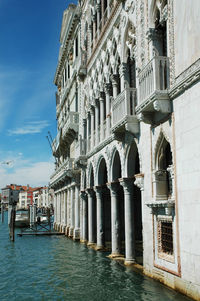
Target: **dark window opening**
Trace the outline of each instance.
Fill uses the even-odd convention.
[[[68,80],[70,77],[70,65],[68,63]]]
[[[162,252],[169,254],[173,254],[173,233],[172,222],[163,222],[162,220],[161,225],[161,248]]]

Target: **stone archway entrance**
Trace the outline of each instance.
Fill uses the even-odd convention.
[[[97,177],[98,186],[95,187],[97,203],[97,250],[103,249],[105,246],[108,250],[109,249],[111,248],[111,207],[110,190],[107,188],[106,183],[108,182],[107,173],[107,168],[106,163],[104,158],[102,158],[99,165]]]
[[[120,256],[125,253],[124,252],[125,231],[124,216],[124,198],[123,189],[119,182],[119,180],[121,177],[122,172],[121,171],[121,163],[118,151],[115,151],[115,152],[111,169],[111,174],[112,182],[107,184],[108,188],[110,189],[111,199],[111,219],[112,239],[111,237],[112,245],[112,250],[111,257],[115,257]]]
[[[140,190],[136,185],[132,184],[133,185],[132,190],[132,196],[131,196],[133,216],[132,217],[134,220],[134,229],[135,259],[138,263],[142,264],[143,262],[143,245],[142,224],[142,211],[141,192]],[[138,154],[137,147],[135,143],[133,143],[130,148],[127,159],[127,173],[128,179],[134,179],[135,175],[140,173],[139,155]]]
[[[94,175],[93,166],[90,171],[89,178],[89,187],[87,188],[88,200],[88,245],[92,245],[96,244],[96,238],[97,240],[96,231],[97,218],[96,213],[96,195],[93,188],[94,188]]]
[[[81,213],[81,236],[80,238],[81,242],[86,243],[88,240],[88,197],[86,191],[86,172],[84,172],[83,179],[82,178],[83,183],[82,188],[84,189],[80,191],[81,205],[82,210]]]

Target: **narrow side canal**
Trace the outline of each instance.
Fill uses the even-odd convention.
[[[120,300],[147,301],[168,301],[170,300],[183,301],[191,300],[183,296],[150,279],[131,270],[106,257],[107,254],[99,252],[89,249],[84,245],[75,242],[63,236],[51,237],[37,237],[33,236],[25,237],[16,237],[15,243],[10,243],[8,232],[7,219],[5,218],[4,224],[0,224],[0,300],[15,300],[19,301],[42,300],[47,301],[51,300],[88,301],[116,301]]]

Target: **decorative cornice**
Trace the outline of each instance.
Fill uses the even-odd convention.
[[[96,154],[101,150],[107,145],[111,143],[111,142],[115,140],[114,135],[111,135],[110,137],[106,139],[93,149],[91,152],[87,153],[87,158],[89,158]]]
[[[61,71],[62,67],[67,55],[65,54],[68,52],[72,45],[71,44],[73,39],[71,39],[71,37],[75,32],[76,31],[72,29],[79,24],[80,18],[80,12],[78,8],[79,7],[76,7],[72,14],[71,18],[70,23],[67,27],[68,27],[67,33],[65,35],[64,41],[60,48],[59,58],[57,67],[54,79],[54,83],[57,84],[58,78]]]
[[[171,88],[169,91],[169,95],[171,99],[173,99],[183,92],[196,82],[200,80],[200,59],[199,59],[196,61],[189,67],[176,78],[175,83]]]

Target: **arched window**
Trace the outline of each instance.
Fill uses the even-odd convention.
[[[167,50],[167,0],[154,0],[154,4],[152,12],[154,31],[154,33],[152,37],[154,46],[154,53],[160,56],[166,56],[168,55]]]
[[[131,58],[130,53],[130,49],[128,49],[127,65],[128,69],[129,79],[129,84],[131,88],[135,88],[136,86],[136,70],[135,59],[133,58]]]
[[[158,149],[156,162],[155,179],[155,195],[156,199],[161,200],[165,200],[172,197],[173,193],[173,180],[172,182],[173,173],[172,169],[173,165],[172,154],[170,145],[167,141],[163,135],[162,134],[161,143]]]

